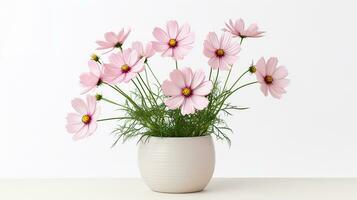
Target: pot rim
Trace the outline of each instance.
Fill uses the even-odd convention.
[[[198,139],[208,137],[212,137],[211,134],[207,134],[209,135],[198,136],[182,137],[168,137],[152,136],[147,136],[150,140],[150,138],[161,139],[171,140],[176,139],[180,140],[191,139]]]

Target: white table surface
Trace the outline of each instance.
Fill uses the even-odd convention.
[[[357,179],[349,178],[232,178],[228,179],[222,178],[214,178],[205,190],[199,193],[183,194],[166,194],[153,192],[147,188],[141,179],[0,179],[0,200],[102,200],[173,200],[186,200],[190,199],[195,200],[277,200],[333,200],[357,200]]]

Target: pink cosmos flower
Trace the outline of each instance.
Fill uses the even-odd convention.
[[[284,88],[289,84],[289,80],[284,78],[288,77],[288,73],[287,69],[283,66],[280,66],[276,68],[278,60],[276,57],[270,57],[266,63],[264,57],[260,58],[256,65],[256,73],[255,73],[258,81],[261,85],[261,90],[264,94],[266,97],[268,94],[268,90],[272,96],[276,98],[280,99],[282,94],[286,93],[285,89]]]
[[[99,63],[93,60],[90,60],[89,62],[88,60],[88,64],[90,72],[86,73],[82,73],[80,76],[80,83],[81,85],[84,89],[81,94],[83,94],[95,89],[96,88],[100,85],[102,84],[104,76],[102,68]]]
[[[153,56],[155,53],[155,49],[154,51],[152,42],[147,43],[146,47],[145,45],[145,50],[143,44],[141,42],[137,41],[138,42],[133,42],[132,45],[132,49],[136,50],[137,54],[138,52],[138,57],[141,58],[146,57],[144,58],[149,58]]]
[[[209,58],[208,64],[214,69],[227,70],[229,70],[234,63],[238,58],[238,54],[240,51],[240,46],[238,42],[232,40],[232,36],[229,32],[225,32],[221,35],[220,40],[219,40],[215,32],[210,32],[204,42],[204,55]]]
[[[159,41],[155,41],[153,44],[154,49],[158,52],[163,52],[162,56],[172,57],[176,60],[181,59],[188,54],[189,50],[191,50],[195,37],[193,32],[190,32],[190,26],[187,24],[185,24],[181,27],[179,27],[177,21],[168,21],[166,27],[167,28],[166,32],[160,28],[156,27],[153,31],[153,36]]]
[[[82,139],[83,138],[92,135],[97,128],[97,123],[96,123],[98,116],[100,112],[100,108],[95,104],[97,104],[96,99],[94,96],[87,95],[86,100],[87,100],[86,104],[82,99],[77,98],[71,101],[72,105],[72,106],[77,113],[69,113],[67,116],[67,123],[66,128],[68,132],[74,134],[73,137],[74,140]]]
[[[124,42],[127,38],[131,30],[129,29],[126,33],[123,28],[118,34],[116,34],[113,32],[109,32],[105,33],[105,40],[107,41],[101,41],[99,40],[95,42],[100,46],[96,49],[99,50],[113,48],[121,48]]]
[[[113,84],[118,83],[125,82],[127,83],[139,73],[144,70],[144,64],[145,58],[143,58],[139,59],[136,51],[129,48],[130,49],[127,49],[122,52],[114,53],[109,56],[109,59],[110,63],[104,65],[104,74],[106,78],[106,81]]]
[[[185,68],[181,70],[175,70],[170,73],[170,80],[165,80],[162,85],[162,90],[165,95],[170,97],[165,101],[165,105],[170,109],[176,109],[181,107],[181,114],[184,115],[189,114],[193,114],[197,108],[197,110],[202,110],[207,107],[209,102],[206,96],[211,92],[212,88],[212,81],[205,81],[205,75],[202,70],[196,71],[194,74],[190,68]]]
[[[222,29],[225,31],[227,31],[229,32],[236,37],[246,38],[247,37],[254,37],[252,38],[258,37],[262,37],[263,31],[259,31],[258,28],[257,24],[252,24],[246,29],[245,30],[245,25],[243,20],[241,19],[236,20],[234,24],[232,20],[229,20],[229,24],[225,23],[227,28]]]

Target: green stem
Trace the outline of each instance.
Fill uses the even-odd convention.
[[[133,119],[129,117],[116,117],[114,118],[106,118],[97,120],[97,122],[106,121],[120,119],[118,120],[123,119]]]
[[[178,70],[178,63],[176,59],[175,61],[175,65],[177,70]]]
[[[123,91],[118,87],[117,86],[113,86],[109,84],[104,82],[104,84],[108,85],[110,87],[115,90],[123,96],[134,106],[139,109],[141,109],[140,106],[137,105],[134,100],[129,97],[131,96],[129,96]]]
[[[146,81],[149,88],[151,91],[150,82],[149,84],[148,74],[146,68],[144,69]]]
[[[144,96],[139,87],[132,78],[132,81],[135,86],[139,92],[142,98],[142,103],[146,105],[145,97]],[[147,98],[147,94],[145,93],[146,98]]]
[[[233,84],[230,88],[229,90],[230,92],[233,88],[239,81],[243,76],[249,72],[249,69],[243,73]]]
[[[118,106],[123,106],[115,102],[110,100],[103,97],[100,99],[110,103]]]
[[[222,91],[224,91],[226,87],[228,81],[233,67],[233,64],[230,69],[226,79],[225,82],[224,86]]]
[[[212,70],[214,69],[210,68],[209,79],[210,80],[211,80]]]
[[[219,75],[220,70],[218,68],[215,80],[213,86],[215,86],[217,82]]]
[[[241,38],[240,41],[240,46],[242,43],[244,38]]]
[[[156,105],[158,105],[156,101],[155,100],[155,96],[154,98],[153,93],[150,88],[146,85],[144,80],[143,79],[139,73],[139,77],[142,82],[148,91],[153,100]],[[140,81],[139,82],[140,84]],[[144,91],[145,93],[145,90]]]
[[[151,68],[148,63],[147,61],[146,64],[148,67],[151,73],[157,82],[159,87],[161,85],[159,81],[153,72]]]

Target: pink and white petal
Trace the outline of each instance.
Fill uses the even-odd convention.
[[[89,60],[88,62],[88,66],[91,73],[92,73],[98,77],[100,77],[101,71],[99,64],[95,61],[93,60]]]
[[[89,127],[88,125],[84,125],[77,133],[73,135],[73,140],[77,141],[78,140],[85,138],[87,136]]]
[[[225,49],[230,46],[231,40],[232,38],[231,33],[227,32],[223,32],[220,39],[220,48]]]
[[[123,82],[126,76],[126,73],[123,73],[121,74],[115,78],[112,82],[109,83],[113,84],[119,83]]]
[[[87,87],[83,88],[83,90],[81,91],[81,95],[85,94],[91,91],[92,90],[93,90],[97,87]]]
[[[73,124],[80,123],[82,122],[81,117],[82,119],[82,115],[80,115],[77,113],[68,113],[66,118],[68,123],[69,124]]]
[[[283,88],[287,87],[289,84],[290,80],[288,79],[274,79],[273,84],[275,84],[280,87]]]
[[[87,114],[87,106],[83,100],[78,98],[76,98],[71,101],[72,106],[74,109],[75,110],[79,113],[82,114]]]
[[[170,78],[174,84],[180,88],[184,88],[185,86],[185,81],[183,73],[179,70],[173,70],[170,74]]]
[[[281,93],[274,88],[275,87],[269,86],[268,87],[269,91],[271,95],[275,98],[280,99],[281,97]]]
[[[237,20],[236,20],[234,25],[235,29],[239,31],[240,32],[242,32],[244,30],[245,26],[244,22],[241,18]]]
[[[185,99],[181,107],[181,113],[182,115],[193,114],[195,111],[195,109],[192,101],[191,98],[185,98]]]
[[[265,77],[267,73],[266,72],[266,68],[265,59],[262,57],[261,57],[256,64],[256,68],[258,72],[260,72],[261,75]]]
[[[117,41],[118,43],[117,38],[117,37],[114,32],[106,32],[104,36],[107,41],[113,44],[115,44]]]
[[[152,57],[155,53],[155,51],[153,47],[153,42],[149,42],[149,44],[148,42],[145,48],[144,54],[143,55],[147,58],[148,58]]]
[[[137,41],[135,42],[133,42],[132,45],[132,49],[134,49],[138,54],[138,56],[143,56],[144,54],[143,44],[141,42]]]
[[[153,47],[156,52],[163,52],[170,48],[168,44],[167,43],[163,43],[155,42],[156,41],[152,42]]]
[[[266,75],[268,75],[272,76],[275,71],[278,60],[276,57],[272,57],[270,58],[269,58],[266,64]]]
[[[164,53],[163,51],[162,56],[165,57],[173,57],[174,56],[173,53],[173,48],[168,48]]]
[[[211,44],[214,49],[218,49],[220,48],[220,44],[217,36],[216,33],[212,32],[210,32],[207,37],[207,39]]]
[[[233,65],[238,59],[238,56],[225,55],[223,58],[220,59],[222,60],[229,65]],[[230,66],[227,68],[230,69]]]
[[[96,99],[95,96],[88,95],[86,96],[87,102],[87,106],[88,104],[87,110],[87,114],[91,115],[95,112],[97,101],[96,103]]]
[[[169,22],[168,20],[166,27],[167,25],[167,32],[170,39],[176,39],[178,34],[178,27],[179,29],[177,21],[171,20]]]
[[[172,49],[173,55],[173,56],[176,60],[180,60],[184,58],[184,56],[186,56],[192,48],[191,46],[180,46]]]
[[[261,83],[260,89],[265,96],[269,95],[268,94],[268,87],[265,83]]]
[[[272,76],[274,80],[278,79],[282,79],[288,76],[288,71],[285,66],[282,66],[278,67],[275,71]]]
[[[128,28],[127,32],[122,35],[124,36],[121,37],[119,41],[122,43],[126,40],[129,35],[131,31],[131,28]]]
[[[261,76],[263,75],[259,72],[256,72],[255,74],[258,82],[262,84],[265,84],[264,76]]]
[[[130,80],[134,78],[135,76],[136,78],[137,73],[133,72],[127,72],[125,76],[124,81],[126,83],[130,82]]]
[[[213,51],[208,48],[207,49],[205,45],[203,52],[206,57],[211,58],[216,56],[215,51]]]
[[[113,65],[117,67],[119,67],[124,64],[123,56],[122,53],[118,52],[120,53],[112,53],[109,57],[109,62]]]
[[[145,58],[142,58],[136,62],[135,65],[131,67],[131,71],[137,73],[138,73],[142,72],[145,68],[144,66]]]
[[[128,65],[131,66],[135,65],[135,64],[138,60],[138,53],[134,50],[132,50],[128,57],[126,59]]]
[[[211,92],[213,85],[211,81],[205,81],[196,88],[193,91],[193,95],[196,95],[205,96],[209,94]]]
[[[226,59],[224,58],[220,58],[219,61],[219,69],[225,71],[226,71],[230,70],[231,66],[233,63],[232,64],[228,63]]]
[[[81,122],[82,123],[79,123],[67,124],[66,127],[67,132],[74,134],[78,133],[85,125]]]
[[[80,84],[84,87],[92,87],[96,86],[99,80],[99,77],[96,76],[90,73],[82,73],[80,76]]]
[[[170,109],[172,110],[175,109],[179,108],[181,106],[185,99],[183,95],[182,97],[181,95],[179,96],[174,96],[169,98],[165,101],[165,105]]]
[[[115,47],[114,46],[113,44],[107,42],[101,41],[96,41],[96,43],[101,47],[99,47],[95,49],[99,50],[111,48]]]
[[[187,67],[188,68],[183,68],[182,71],[184,78],[185,85],[186,87],[190,87],[192,82],[193,76],[193,74],[192,69]]]
[[[225,49],[225,56],[226,54],[231,55],[236,55],[240,52],[241,48],[239,44],[240,43],[233,42],[235,43],[231,43],[230,46],[229,44],[227,49]]]
[[[215,48],[211,42],[207,39],[204,41],[204,48],[212,52],[214,52],[218,49],[216,48]]]
[[[176,38],[179,42],[180,41],[187,37],[190,33],[190,27],[188,23],[184,23],[186,24],[182,25]]]
[[[194,43],[195,39],[195,34],[193,33],[188,34],[185,38],[184,38],[180,40],[178,40],[178,44],[179,46],[184,45],[190,45]]]
[[[286,93],[286,90],[275,83],[273,82],[274,83],[268,86],[274,89],[274,91],[275,91],[279,93],[279,94],[283,94]]]
[[[213,57],[209,59],[208,64],[214,69],[218,69],[220,64],[219,59],[218,57]]]
[[[196,95],[192,95],[191,98],[193,104],[195,108],[195,109],[200,110],[202,110],[207,107],[209,103],[208,98],[201,96]]]
[[[203,70],[201,69],[200,69],[196,71],[195,72],[192,79],[191,85],[191,89],[193,89],[193,90],[197,88],[198,86],[202,84],[205,78],[205,74]]]
[[[122,54],[122,58],[124,62],[124,64],[129,64],[130,59],[132,51],[132,49],[128,48],[130,49],[125,49]]]
[[[181,95],[182,89],[176,85],[171,81],[167,80],[165,80],[162,85],[161,87],[163,92],[165,96],[177,96]]]
[[[91,135],[96,131],[97,127],[97,123],[94,121],[92,121],[88,126],[88,132],[87,136],[90,136]]]
[[[166,32],[164,31],[160,28],[156,27],[153,31],[153,35],[156,39],[162,43],[167,43],[169,40],[170,39]]]

